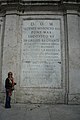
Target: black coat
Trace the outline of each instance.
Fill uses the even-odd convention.
[[[12,88],[12,84],[8,78],[6,78],[5,83],[5,88],[7,89],[11,89]]]

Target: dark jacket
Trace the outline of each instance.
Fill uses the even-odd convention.
[[[12,87],[12,83],[9,82],[11,81],[7,78],[5,81],[5,88],[7,89],[11,89]]]

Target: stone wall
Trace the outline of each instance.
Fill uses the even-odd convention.
[[[39,16],[36,15],[38,14],[32,13],[31,14],[26,12],[23,17],[23,13],[21,16],[17,15],[15,15],[15,11],[13,15],[10,15],[13,13],[9,12],[6,13],[5,24],[4,42],[3,47],[3,59],[2,74],[3,78],[2,76],[3,91],[4,89],[5,78],[7,77],[7,73],[10,71],[12,71],[14,73],[15,81],[17,82],[17,86],[15,92],[14,90],[13,98],[13,102],[14,100],[17,102],[22,102],[27,103],[25,102],[38,103],[64,103],[65,87],[65,77],[64,73],[65,69],[65,60],[64,55],[65,57],[64,44],[64,31],[63,22],[63,18],[62,14],[58,16],[57,17],[56,12],[54,16],[55,18],[56,20],[59,19],[60,19],[61,23],[61,32],[60,30],[61,35],[59,37],[61,36],[61,45],[60,43],[61,51],[61,58],[62,62],[61,66],[62,66],[60,71],[61,77],[59,78],[59,83],[56,82],[57,78],[56,80],[57,75],[55,78],[54,77],[53,75],[53,79],[51,77],[51,82],[54,79],[55,80],[52,84],[50,82],[46,83],[46,80],[45,82],[41,80],[42,82],[40,83],[38,84],[35,77],[34,79],[30,76],[32,76],[33,73],[31,73],[29,77],[31,77],[30,81],[33,79],[33,81],[30,86],[30,84],[27,79],[29,78],[26,78],[26,83],[24,84],[25,80],[23,83],[22,79],[23,81],[24,79],[21,78],[25,75],[21,76],[21,70],[22,72],[21,67],[22,62],[21,59],[21,50],[23,46],[22,39],[23,39],[22,35],[23,33],[22,29],[23,25],[23,19],[29,19],[29,17],[32,17],[32,19],[41,19],[46,20],[49,18],[51,18],[54,22],[53,17],[53,15],[50,15],[50,12],[46,17],[46,13],[44,13],[44,14],[40,12],[40,14],[38,11]],[[41,79],[45,80],[45,78],[44,77],[47,77],[48,72],[47,74]],[[29,70],[25,73],[28,74]],[[38,81],[39,83],[40,81],[40,77]],[[39,60],[42,59],[40,56]],[[38,72],[40,73],[41,71],[39,70]],[[39,78],[36,75],[37,79]],[[38,74],[36,70],[35,73],[37,73]],[[45,43],[46,45],[48,44],[46,43]],[[42,62],[42,61],[43,60],[39,61]],[[57,63],[53,64],[56,65],[56,64]],[[58,70],[58,68],[55,69]],[[58,73],[55,74],[59,75],[58,74]],[[49,79],[47,78],[46,78],[47,80]],[[53,83],[54,83],[56,84],[54,85]],[[50,21],[52,20],[47,20]],[[38,65],[40,64],[39,62]],[[43,68],[42,66],[41,69]],[[25,70],[28,68],[24,69]],[[43,65],[42,63],[41,65]],[[46,63],[45,65],[47,65]],[[36,69],[38,69],[37,67]],[[44,75],[44,73],[42,74]],[[40,86],[38,85],[40,84]],[[41,15],[42,14],[44,15]],[[26,59],[27,61],[27,58]],[[50,70],[49,71],[50,73]],[[34,78],[34,75],[33,76]],[[35,85],[32,85],[33,84]]]
[[[69,56],[69,102],[72,103],[77,102],[75,103],[80,103],[80,84],[79,86],[80,82],[80,73],[79,75],[80,71],[80,31],[79,33],[80,29],[80,17],[78,12],[76,11],[68,11],[67,19],[68,27],[68,40]]]
[[[80,88],[79,88],[80,81],[79,78],[80,78],[80,74],[79,74],[80,71],[79,70],[80,69],[80,56],[79,50],[80,51],[80,41],[79,42],[80,32],[80,13],[78,9],[76,9],[77,8],[77,6],[73,5],[74,7],[73,9],[67,10],[67,7],[65,8],[65,6],[62,6],[62,4],[60,4],[61,6],[54,6],[54,9],[53,6],[49,5],[42,6],[40,2],[40,6],[29,5],[27,8],[26,7],[24,7],[24,10],[22,6],[20,11],[20,6],[17,7],[13,7],[13,9],[11,10],[10,6],[7,6],[7,8],[5,12],[3,7],[3,10],[4,12],[1,12],[0,16],[0,59],[2,60],[0,61],[0,99],[1,99],[1,102],[5,100],[5,88],[4,88],[5,80],[9,71],[12,71],[15,79],[15,82],[17,82],[17,86],[15,87],[15,90],[12,95],[12,102],[21,102],[21,103],[66,103],[74,104],[80,104]],[[24,39],[26,41],[32,40],[28,36],[32,33],[30,30],[24,30],[24,29],[28,29],[30,26],[32,30],[32,27],[29,25],[27,26],[27,24],[30,24],[32,19],[32,22],[36,23],[37,22],[37,26],[36,25],[33,26],[38,30],[38,29],[42,29],[43,32],[36,33],[36,35],[39,34],[40,38],[38,38],[39,43],[35,42],[35,40],[36,38],[34,39],[33,43],[35,43],[35,44],[32,44],[32,42],[27,42],[25,44]],[[52,36],[53,34],[54,38],[51,38],[50,40],[52,40],[55,41],[57,39],[58,40],[58,43],[55,42],[55,45],[54,45],[54,42],[52,44],[54,45],[54,47],[52,46],[52,48],[48,49],[50,44],[51,45],[51,42],[50,43],[48,42],[49,39],[48,38],[45,39],[46,42],[44,44],[45,49],[42,49],[41,46],[42,46],[43,42],[39,42],[44,40],[42,36],[40,36],[40,33],[42,35],[43,32],[46,32],[43,29],[48,28],[51,26],[47,25],[50,22],[52,21],[54,25],[53,26],[52,28],[54,28],[55,30],[47,30],[47,33],[45,35],[48,37]],[[44,56],[45,54],[44,54],[45,52],[42,51],[43,50],[45,51],[46,49],[48,50],[49,57],[48,56],[49,64],[47,64],[46,59],[45,59],[47,56]],[[54,49],[54,50],[57,50],[58,47],[61,47],[58,49],[60,52],[57,52],[57,56],[52,56],[50,55],[51,54],[53,53],[55,54],[56,52],[49,52],[50,49],[51,51]],[[42,28],[38,25],[40,22],[44,21],[43,24],[40,25],[43,25],[43,28]],[[34,54],[36,59],[38,60],[36,62],[32,60],[32,57],[31,56],[33,56],[34,59]],[[57,62],[50,63],[54,60],[54,62],[56,57],[59,58]],[[38,44],[37,51],[33,50]],[[35,68],[38,69],[35,72],[33,71],[33,68]],[[57,21],[57,23],[59,23],[58,27],[56,27],[57,25],[55,21]],[[46,69],[44,70],[44,65],[48,67],[45,67]],[[44,25],[46,21],[47,22],[46,26]],[[55,32],[56,28],[59,31]],[[41,57],[40,58],[38,54],[40,54]],[[23,58],[27,60],[23,61]],[[22,55],[26,53],[26,58],[25,55]],[[43,64],[42,62],[45,62],[44,65]],[[33,73],[37,75],[34,76]],[[52,57],[54,57],[52,61]],[[26,79],[24,79],[24,75]],[[61,74],[57,73],[60,72]],[[25,47],[25,49],[22,48]],[[35,62],[35,64],[32,63]],[[48,73],[47,73],[47,70],[48,70]],[[23,73],[26,72],[26,74]],[[47,73],[47,74],[44,74],[44,73]],[[40,77],[40,75],[43,75]],[[26,23],[24,21],[26,21]],[[50,56],[51,58],[49,58]],[[25,65],[23,63],[25,63]],[[27,67],[27,65],[29,66]],[[38,79],[38,81],[36,81]],[[48,81],[46,82],[46,80]],[[60,32],[60,35],[59,32]],[[30,47],[30,50],[29,47]],[[26,51],[26,52],[23,51]],[[39,57],[39,60],[38,57]],[[30,23],[29,22],[30,21]],[[59,26],[60,25],[60,27]]]

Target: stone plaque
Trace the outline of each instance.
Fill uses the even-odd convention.
[[[60,19],[46,19],[48,20],[42,19],[38,19],[34,20],[23,20],[22,31],[22,45],[21,62],[21,75],[20,86],[23,87],[57,87],[61,87],[61,43],[60,34],[61,30],[60,25]]]

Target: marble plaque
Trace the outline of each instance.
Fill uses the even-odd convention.
[[[56,87],[60,87],[61,85],[61,39],[60,34],[61,30],[60,25],[60,19],[54,19],[48,20],[42,19],[38,19],[36,20],[23,20],[22,31],[22,42],[21,59],[21,75],[20,86],[23,87]]]

